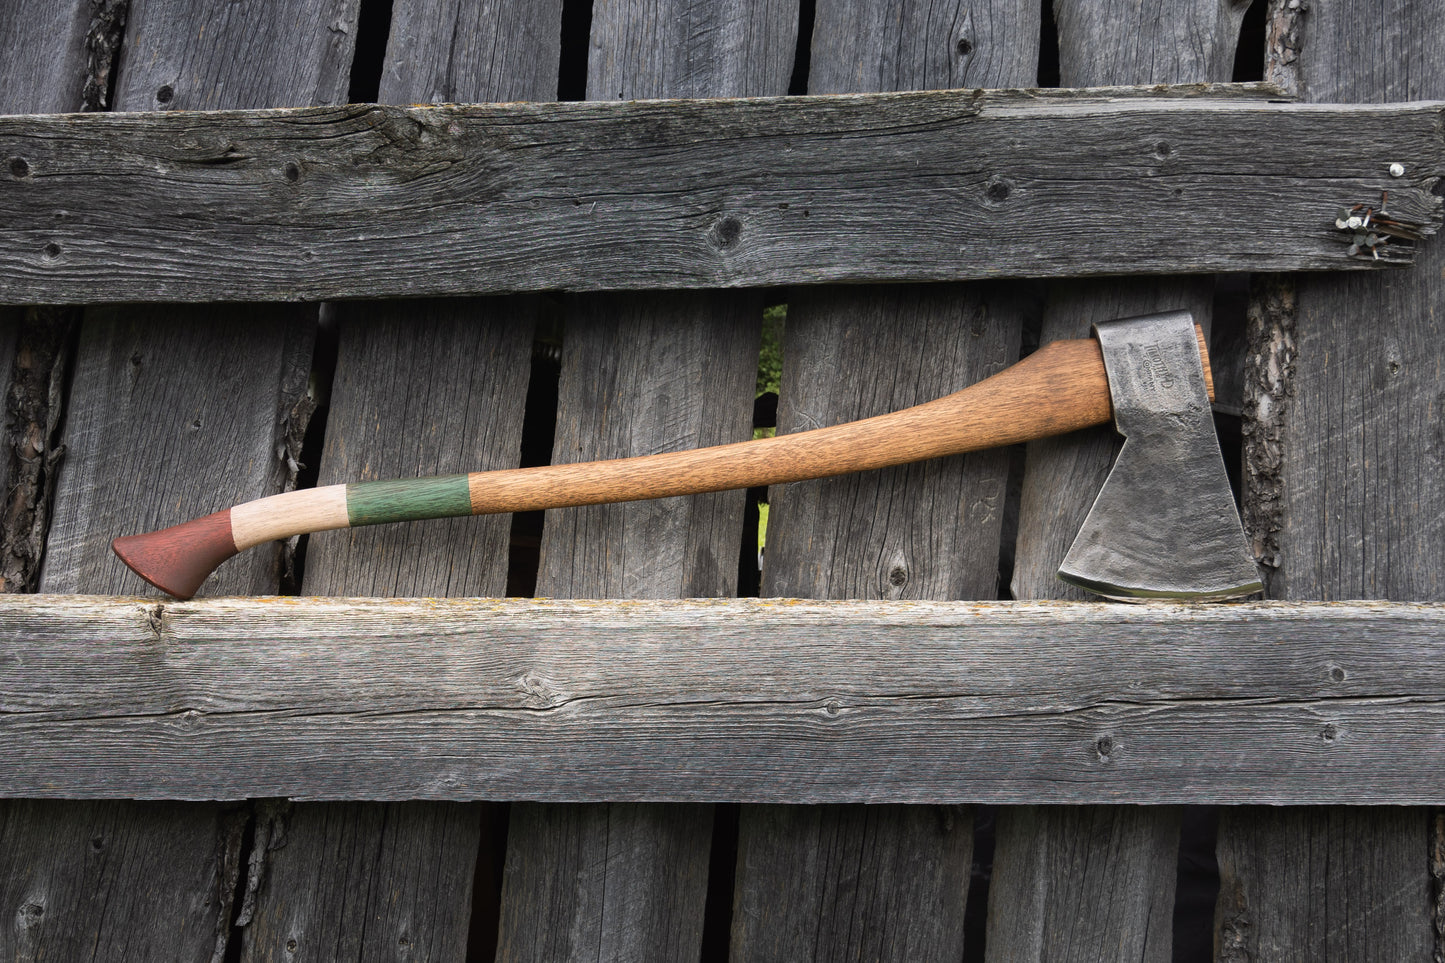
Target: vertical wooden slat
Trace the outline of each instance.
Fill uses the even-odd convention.
[[[537,300],[531,297],[360,303],[337,305],[338,352],[318,484],[508,468],[518,464]],[[498,831],[489,809],[477,804],[299,804],[284,815],[286,844],[267,853],[266,882],[257,897],[254,921],[246,932],[244,959],[354,959],[402,952],[430,959],[460,959],[466,953],[472,908],[472,886],[482,833]],[[394,6],[379,98],[386,103],[545,100],[555,99],[562,3],[470,5],[449,0],[399,0]],[[302,587],[307,595],[426,596],[499,596],[505,594],[510,515],[344,530],[311,537]]]
[[[0,592],[31,591],[38,561],[37,538],[43,543],[43,531],[34,532],[36,506],[45,499],[44,483],[34,459],[46,457],[44,445],[36,451],[36,430],[50,420],[46,410],[25,411],[25,396],[37,380],[49,381],[53,365],[65,359],[45,356],[45,334],[50,325],[37,323],[35,313],[16,308],[0,308]],[[0,6],[0,113],[12,114],[80,111],[88,73],[86,35],[93,9],[88,0],[13,0]],[[32,174],[23,155],[0,155],[0,179],[22,179]],[[50,324],[69,325],[69,317],[56,319]],[[13,388],[19,394],[12,394],[12,374],[20,375]],[[22,371],[14,371],[18,353]]]
[[[81,109],[88,68],[85,38],[95,6],[90,0],[9,0],[0,6],[0,49],[6,53],[0,61],[0,111],[7,114],[72,112]],[[0,170],[0,177],[7,176],[9,170]]]
[[[846,807],[744,807],[741,814],[732,946],[734,960],[814,959],[957,960],[961,956],[972,847],[973,817],[968,809]],[[1009,461],[1004,452],[987,453],[773,489],[762,595],[828,598],[996,598],[1000,527]],[[1021,330],[1020,298],[1010,287],[978,285],[796,291],[789,301],[778,431],[796,431],[868,416],[944,395],[990,375],[1016,358]],[[901,5],[820,0],[816,8],[808,86],[812,94],[971,86],[1028,86],[1035,80],[1039,26],[1037,3]]]
[[[1176,808],[1141,809],[1116,807],[1057,808],[1021,807],[999,810],[987,932],[988,959],[1001,961],[1125,959],[1168,960],[1172,952],[1172,921],[1179,849],[1180,811]],[[1055,0],[1061,83],[1066,86],[1223,81],[1230,79],[1245,4],[1222,0],[1175,0],[1159,4],[1122,4],[1100,0]],[[1090,598],[1058,581],[1055,574],[1109,470],[1116,443],[1112,429],[1104,428],[1028,445],[1016,548],[1013,593],[1016,598]],[[1163,279],[1080,282],[1052,288],[1041,327],[1040,342],[1086,336],[1095,321],[1185,307],[1207,328],[1211,325],[1212,279]],[[1174,145],[1155,144],[1153,158],[1163,171],[1175,155]]]
[[[564,808],[519,803],[512,808],[499,939],[499,960],[695,959],[700,947],[713,816],[711,806],[618,805]],[[756,291],[577,298],[569,303],[560,376],[554,463],[633,455],[743,439],[749,434],[762,302]],[[787,88],[796,33],[796,4],[772,0],[676,0],[664,3],[608,0],[593,5],[587,94],[594,99],[782,94]],[[549,512],[545,524],[537,592],[546,596],[647,598],[733,595],[744,512],[741,491],[690,498]],[[717,201],[720,239],[746,229],[746,211],[734,211],[721,193]]]
[[[106,927],[98,908],[111,903],[111,891],[147,877],[146,866],[165,865],[176,850],[150,845],[153,837],[141,836],[142,851],[130,848],[131,835],[112,832],[117,823],[164,820],[176,807],[7,801],[0,803],[0,920],[0,959],[19,961],[72,958],[96,948],[111,952],[121,934],[144,942],[155,938],[163,927],[139,925],[129,916],[137,907],[124,893],[113,901],[121,925]],[[61,3],[48,0],[0,4],[0,113],[79,111],[88,74],[85,34],[92,10],[88,0]],[[0,454],[0,481],[5,517],[0,529],[0,549],[8,563],[29,550],[9,541],[21,537],[17,516],[33,510],[37,491],[21,491],[23,472],[8,451]],[[24,433],[27,427],[9,417],[10,380],[17,353],[26,354],[31,346],[17,343],[25,323],[21,310],[0,311],[0,383],[6,390],[0,425],[8,449],[14,428]],[[218,914],[201,911],[168,921],[171,940],[205,952],[214,944]],[[178,883],[216,897],[227,876],[208,860],[185,860],[182,864],[200,870],[199,877]],[[218,826],[203,819],[186,821],[171,840],[189,857],[186,832],[198,830],[195,849],[203,851],[217,839]],[[176,893],[164,884],[150,888],[147,897],[174,905]],[[24,176],[12,157],[4,157],[0,177]],[[6,584],[6,590],[22,590],[25,586]]]
[[[41,586],[46,591],[139,592],[144,586],[109,557],[108,539],[279,490],[287,484],[291,417],[304,411],[315,312],[295,305],[258,313],[238,307],[184,308],[156,306],[88,312],[78,350],[64,438],[66,450]],[[11,811],[0,846],[23,872],[7,877],[4,907],[34,906],[20,959],[211,960],[224,952],[232,916],[246,812],[210,805],[61,804]],[[221,8],[178,0],[136,0],[130,6],[115,106],[120,109],[260,107],[344,101],[355,20],[355,0],[232,4]],[[279,553],[262,551],[256,560],[238,561],[208,586],[212,593],[275,592]]]
[[[1438,245],[1425,245],[1413,270],[1376,278],[1300,277],[1272,305],[1259,304],[1250,344],[1251,384],[1277,386],[1253,397],[1245,413],[1251,525],[1274,566],[1268,583],[1271,596],[1290,599],[1378,598],[1437,601],[1445,598],[1445,393],[1445,345],[1439,335],[1439,305],[1445,302],[1445,254]],[[1445,953],[1432,925],[1431,820],[1428,810],[1411,809],[1225,811],[1219,829],[1220,890],[1216,939],[1221,959],[1425,960]],[[1333,0],[1302,5],[1271,3],[1267,70],[1311,102],[1382,102],[1445,97],[1445,2]],[[1351,738],[1325,718],[1331,739]]]

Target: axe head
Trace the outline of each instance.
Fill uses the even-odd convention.
[[[1117,427],[1126,442],[1058,573],[1061,580],[1123,602],[1162,598],[1218,600],[1258,593],[1263,588],[1240,522],[1217,439],[1192,315],[1182,311],[1100,323],[1094,329],[1102,350]]]

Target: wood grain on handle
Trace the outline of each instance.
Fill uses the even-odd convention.
[[[994,376],[948,396],[893,413],[831,427],[727,445],[614,460],[433,477],[335,485],[272,496],[159,531],[115,539],[115,553],[142,578],[177,598],[190,598],[216,566],[239,551],[273,539],[352,526],[474,514],[490,514],[657,498],[791,482],[886,467],[1057,435],[1110,421],[1112,410],[1102,355],[1096,340],[1055,341]],[[1196,328],[1209,396],[1213,400],[1213,385],[1202,333]]]

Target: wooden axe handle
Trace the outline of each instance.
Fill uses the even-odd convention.
[[[115,539],[113,549],[141,577],[174,597],[190,598],[216,566],[237,552],[269,540],[358,525],[442,517],[535,510],[655,498],[793,482],[891,466],[1048,437],[1107,422],[1113,417],[1107,380],[1099,343],[1092,338],[1053,342],[996,375],[953,394],[897,412],[825,428],[707,448],[620,459],[425,478],[335,485],[270,496],[163,530]],[[1214,389],[1202,332],[1196,327],[1211,401]]]

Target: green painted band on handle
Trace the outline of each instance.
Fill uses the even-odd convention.
[[[354,526],[445,517],[467,516],[472,513],[467,474],[458,474],[426,478],[353,483],[346,486],[346,502],[349,525]]]

